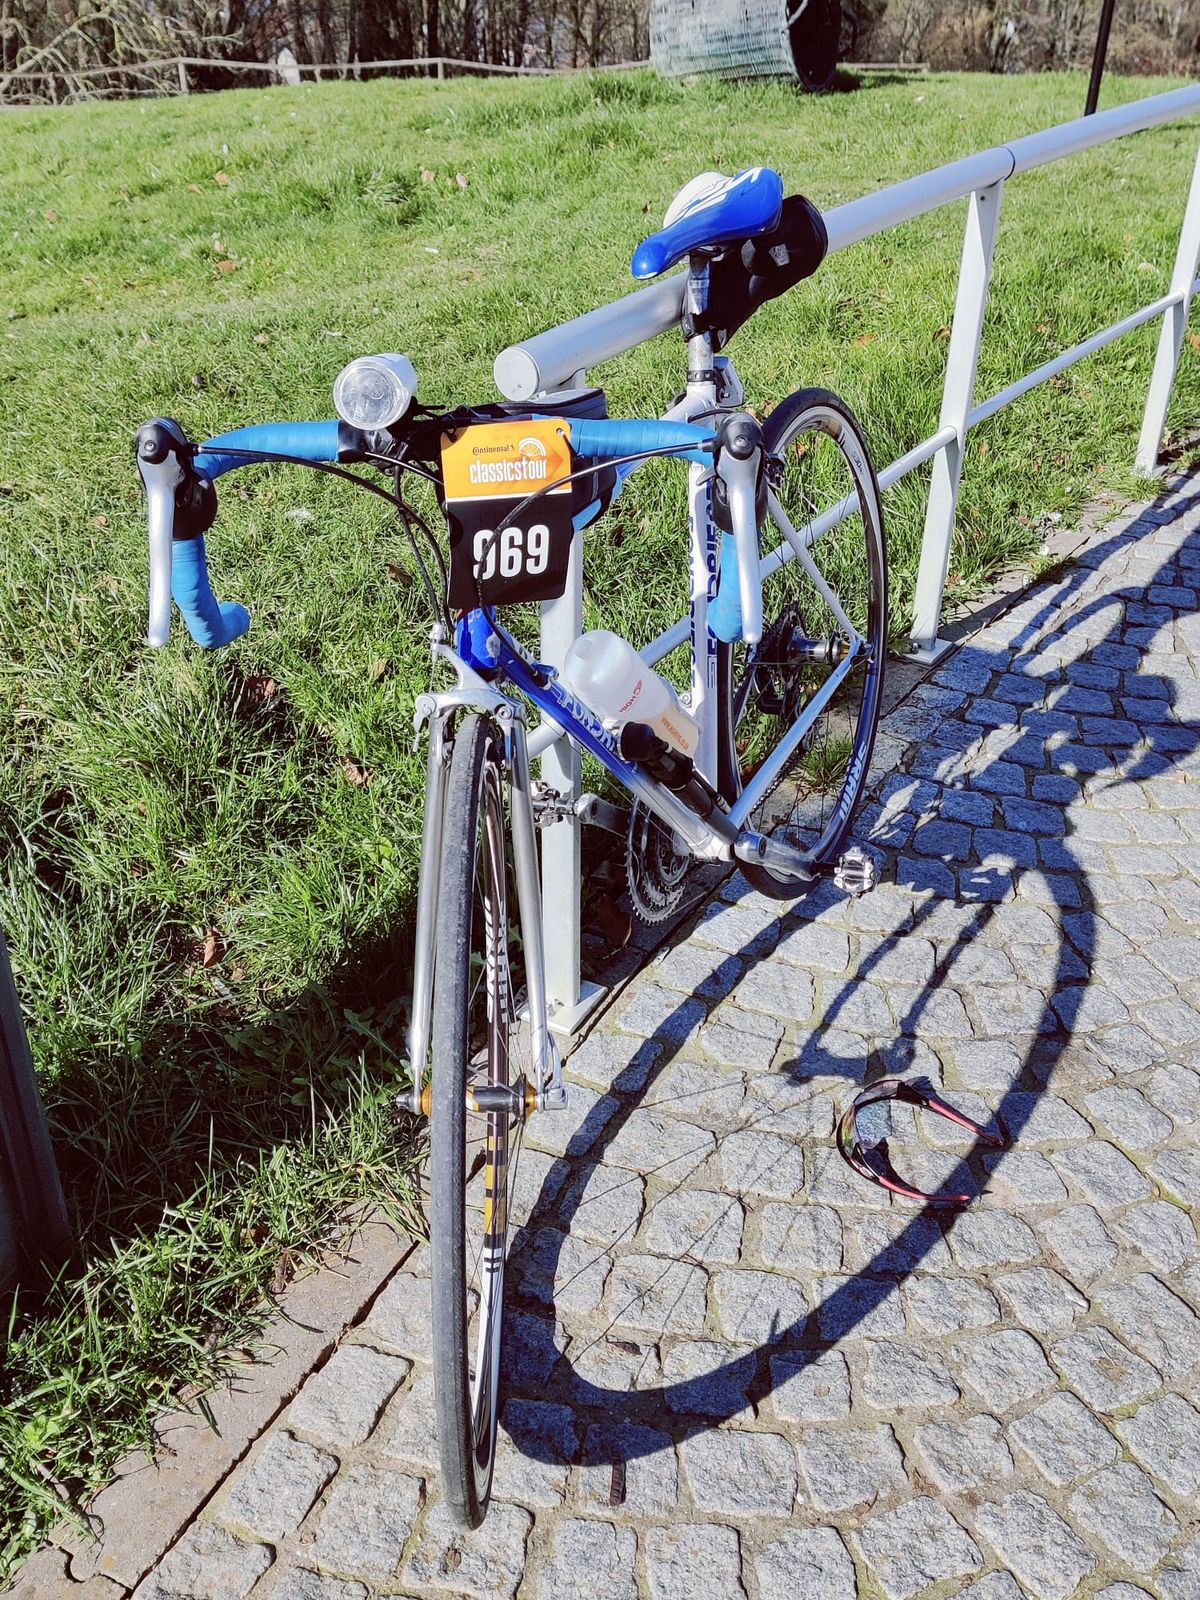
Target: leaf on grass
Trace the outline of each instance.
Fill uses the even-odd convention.
[[[393,581],[398,582],[408,582],[408,575],[402,566],[394,563],[389,563],[386,567],[387,576]]]
[[[272,1293],[278,1295],[282,1294],[286,1288],[294,1273],[294,1264],[290,1251],[282,1250],[275,1266],[272,1282]]]
[[[232,259],[226,259],[216,261],[215,265],[218,272],[225,273],[230,273],[236,270],[237,263]]]
[[[420,174],[420,180],[423,184],[427,184],[433,182],[436,175],[431,169],[423,168]]]
[[[1186,335],[1188,343],[1195,350],[1200,351],[1200,335],[1193,331],[1189,330]]]
[[[229,185],[230,179],[227,173],[222,170],[214,174],[213,182],[221,186]]]
[[[981,459],[987,456],[990,450],[989,442],[985,439],[979,441],[976,450],[977,458]]]
[[[247,697],[264,705],[269,704],[277,695],[279,687],[277,682],[271,676],[261,673],[247,675],[244,681]]]
[[[266,347],[269,343],[269,335],[263,332],[254,335],[254,341],[258,346]]]
[[[855,338],[854,343],[858,346],[866,346],[876,341],[878,336],[870,332],[864,332]]]
[[[948,325],[942,325],[936,331],[933,337],[935,341],[941,341],[948,340],[951,335],[951,327]]]
[[[459,188],[464,189],[468,187],[469,180],[466,175],[460,172],[456,175],[455,182]]]
[[[59,219],[58,213],[52,208],[46,208],[43,212],[44,219],[51,223],[56,223]]]
[[[342,772],[347,781],[355,787],[365,787],[372,781],[373,773],[370,769],[351,758],[345,758],[341,765]]]
[[[200,186],[195,183],[190,183],[187,187],[189,192],[197,193],[201,192]]]
[[[389,660],[385,658],[379,658],[373,663],[371,671],[371,677],[372,681],[377,681],[385,675],[391,664]]]
[[[223,942],[219,933],[211,928],[205,935],[201,945],[201,967],[208,969],[220,963],[224,952]]]
[[[90,519],[91,526],[102,529],[108,526],[108,517],[103,514],[99,514]]]

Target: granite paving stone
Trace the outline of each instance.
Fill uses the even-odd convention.
[[[678,1471],[672,1438],[652,1428],[627,1421],[591,1426],[585,1440],[585,1462],[580,1475],[580,1498],[590,1506],[610,1507],[613,1501],[615,1467],[619,1502],[630,1514],[649,1515],[673,1511],[678,1499]]]
[[[1154,1476],[1180,1497],[1195,1497],[1200,1491],[1200,1414],[1179,1395],[1168,1394],[1139,1408],[1136,1412],[1116,1423],[1116,1430],[1134,1457]]]
[[[287,1422],[293,1427],[326,1440],[337,1447],[352,1447],[363,1442],[372,1430],[388,1400],[410,1370],[410,1362],[363,1345],[347,1344],[336,1351],[323,1369],[308,1381],[289,1409]]]
[[[881,1423],[871,1427],[848,1427],[812,1426],[805,1429],[797,1447],[807,1501],[820,1512],[845,1511],[874,1504],[881,1496],[888,1497],[908,1486],[901,1454],[891,1427]]]
[[[1147,1572],[1165,1555],[1179,1527],[1178,1520],[1156,1495],[1149,1479],[1139,1467],[1128,1461],[1117,1463],[1085,1481],[1071,1496],[1070,1508],[1075,1521],[1136,1571]]]
[[[404,1564],[400,1578],[407,1585],[465,1592],[494,1600],[512,1600],[524,1573],[526,1544],[532,1521],[529,1513],[515,1506],[499,1503],[490,1508],[484,1527],[470,1532],[453,1525],[444,1502],[439,1501],[430,1508],[415,1545]]]
[[[1020,1403],[1043,1393],[1055,1384],[1055,1377],[1038,1342],[1028,1333],[1019,1329],[1004,1329],[959,1342],[959,1356],[963,1378],[993,1412],[1010,1410]]]
[[[400,1471],[357,1463],[335,1481],[317,1524],[315,1540],[306,1548],[306,1554],[321,1567],[339,1575],[380,1582],[393,1578],[420,1510],[422,1481]]]
[[[536,1592],[540,1600],[594,1600],[601,1594],[608,1600],[637,1600],[637,1588],[634,1571],[638,1537],[632,1529],[606,1521],[571,1517],[564,1517],[550,1525],[547,1555],[538,1574]]]
[[[720,1515],[790,1516],[797,1494],[796,1449],[786,1437],[771,1433],[729,1429],[694,1434],[684,1440],[680,1448],[683,1467],[695,1505],[703,1512]]]
[[[261,1543],[243,1541],[212,1522],[198,1519],[133,1592],[138,1600],[241,1600],[272,1563],[273,1551]]]
[[[975,1515],[975,1524],[983,1538],[994,1548],[1001,1561],[1038,1600],[1066,1600],[1076,1594],[1080,1581],[1095,1569],[1097,1561],[1080,1538],[1044,1498],[1025,1490],[1018,1490],[1002,1501],[982,1505]]]
[[[1180,1207],[1167,1201],[1152,1201],[1145,1204],[1131,1207],[1114,1223],[1114,1231],[1118,1239],[1139,1252],[1156,1267],[1168,1273],[1173,1273],[1195,1257],[1199,1248],[1196,1227],[1188,1213]]]
[[[1191,1372],[1200,1360],[1200,1318],[1153,1273],[1140,1273],[1127,1280],[1102,1290],[1097,1301],[1119,1334],[1132,1348],[1166,1374],[1182,1377]]]
[[[853,1561],[837,1531],[830,1526],[793,1529],[770,1543],[755,1557],[754,1567],[761,1600],[846,1600],[856,1592],[857,1587]]]
[[[961,1422],[953,1421],[926,1424],[916,1429],[915,1440],[927,1474],[939,1490],[945,1493],[959,1492],[998,1482],[1013,1471],[1013,1457],[1003,1437],[1000,1422],[987,1414],[976,1414]]]
[[[267,1543],[278,1541],[298,1527],[338,1468],[338,1457],[317,1449],[282,1430],[269,1434],[264,1445],[248,1466],[241,1469],[219,1503],[217,1514],[223,1521],[244,1530]]]
[[[1111,1463],[1118,1453],[1118,1444],[1108,1429],[1083,1402],[1069,1392],[1059,1391],[1014,1421],[1009,1425],[1009,1436],[1032,1461],[1042,1475],[1061,1489],[1084,1475]]]
[[[849,1371],[844,1357],[837,1350],[773,1355],[770,1360],[770,1404],[776,1415],[790,1422],[831,1422],[849,1416],[851,1401]]]
[[[809,1307],[807,1295],[801,1281],[775,1273],[750,1269],[726,1269],[713,1274],[710,1281],[712,1299],[718,1323],[726,1338],[756,1345],[772,1344],[789,1335],[795,1337],[802,1333]]]
[[[1147,1396],[1160,1386],[1161,1376],[1149,1363],[1131,1351],[1103,1326],[1090,1326],[1068,1336],[1053,1347],[1052,1353],[1055,1364],[1083,1399],[1096,1411],[1110,1413]]]
[[[652,1600],[689,1600],[710,1586],[716,1573],[722,1574],[722,1591],[733,1600],[745,1600],[745,1590],[737,1574],[740,1568],[740,1542],[735,1529],[718,1524],[683,1524],[650,1529],[643,1542]]]
[[[938,1581],[971,1575],[979,1570],[982,1555],[974,1541],[938,1501],[923,1495],[865,1522],[854,1537],[866,1564],[889,1600],[906,1600]]]

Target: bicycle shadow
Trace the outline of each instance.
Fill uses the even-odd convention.
[[[856,902],[843,929],[837,892],[822,884],[772,931],[765,917],[739,941],[720,937],[721,920],[736,928],[739,903],[718,905],[701,919],[696,984],[714,998],[732,995],[784,942],[872,935],[873,901],[892,910],[874,917],[878,942],[840,988],[796,1057],[745,1085],[751,1120],[726,1120],[720,1135],[698,1126],[690,1152],[676,1135],[656,1173],[649,1138],[656,1085],[721,1069],[692,1063],[687,1052],[706,1036],[691,995],[662,1013],[653,1043],[629,1039],[627,1060],[614,1060],[610,1091],[589,1110],[561,1157],[546,1169],[531,1217],[514,1238],[510,1259],[523,1277],[507,1325],[516,1371],[502,1419],[517,1453],[556,1470],[581,1464],[600,1498],[618,1504],[629,1467],[751,1410],[778,1388],[828,1360],[847,1335],[905,1333],[897,1293],[919,1267],[942,1264],[966,1213],[894,1204],[852,1175],[827,1143],[837,1087],[894,1071],[940,1079],[943,1053],[972,1063],[950,1098],[983,1124],[1004,1130],[1006,1151],[934,1145],[916,1183],[989,1194],[1007,1162],[1030,1162],[1019,1141],[1056,1074],[1110,1076],[1107,1063],[1146,1065],[1165,1054],[1107,987],[1088,987],[1093,968],[1114,938],[1101,909],[1152,902],[1153,845],[1128,845],[1111,875],[1101,845],[1114,800],[1143,780],[1199,769],[1200,731],[1172,720],[1177,680],[1153,645],[1195,597],[1186,583],[1200,583],[1200,532],[1155,558],[1138,555],[1138,538],[1169,519],[1152,508],[1126,529],[1087,550],[1062,581],[1033,590],[983,644],[961,649],[944,679],[964,687],[916,694],[897,715],[924,744],[867,821],[897,887],[931,891],[905,915],[896,889]],[[720,1337],[704,1332],[708,1268],[738,1261],[727,1218],[751,1205],[795,1199],[801,1137],[806,1201],[796,1211],[855,1206],[864,1265],[850,1272],[841,1249],[813,1247],[803,1273],[816,1289],[787,1320],[764,1327],[764,1306]],[[661,1258],[662,1278],[643,1282],[626,1270],[589,1314],[576,1286],[637,1230],[644,1239],[654,1209],[690,1179],[727,1205],[689,1252]],[[587,1232],[588,1177],[620,1171],[631,1188],[652,1177],[667,1191],[583,1259],[574,1233]],[[949,822],[943,841],[952,855],[971,826],[976,860],[962,860],[957,887],[937,854],[921,855],[920,828]],[[887,981],[899,1019],[884,1033],[862,1006],[872,975]],[[1129,574],[1110,589],[1096,569],[1122,550],[1131,556]],[[1172,495],[1172,517],[1200,505],[1200,493],[1190,486]],[[1064,809],[1086,781],[1089,810],[1069,821]],[[760,1157],[727,1161],[724,1151],[748,1137]],[[998,670],[1003,699],[979,697]],[[932,948],[920,973],[909,956],[918,944]],[[1024,773],[1040,775],[1040,798],[1027,796]],[[559,1312],[587,1338],[560,1336]],[[682,1370],[698,1353],[712,1363],[699,1373]],[[773,1280],[780,1293],[796,1281],[784,1270]],[[504,1497],[504,1459],[498,1463],[497,1495]],[[974,1019],[953,984],[966,985]],[[1192,577],[1174,580],[1177,561]]]

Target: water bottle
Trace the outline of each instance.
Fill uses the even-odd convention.
[[[646,725],[674,749],[691,758],[699,743],[699,728],[695,719],[680,705],[673,688],[647,665],[627,641],[607,630],[595,630],[581,635],[568,650],[562,673],[566,686],[607,723],[618,727],[630,722]]]

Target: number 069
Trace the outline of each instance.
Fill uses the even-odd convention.
[[[550,552],[550,539],[548,525],[537,522],[524,531],[516,526],[505,527],[497,538],[495,530],[484,528],[475,532],[473,544],[478,579],[485,582],[494,577],[498,569],[501,577],[537,576],[547,568]],[[481,560],[484,566],[479,570]]]

